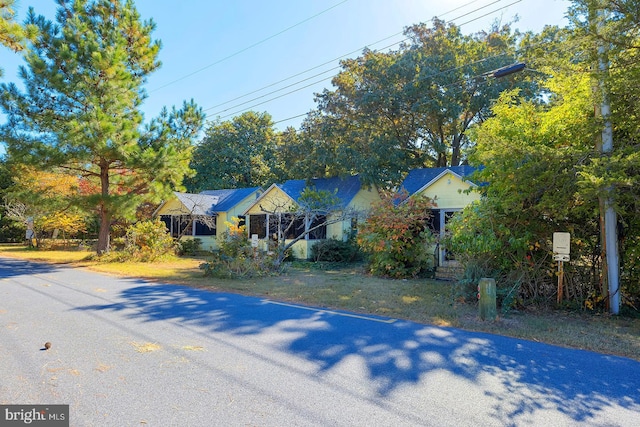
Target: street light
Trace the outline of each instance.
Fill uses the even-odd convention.
[[[514,64],[510,65],[485,73],[485,75],[490,76],[497,78],[503,77],[514,73],[519,72],[525,69],[526,65],[524,62]]]

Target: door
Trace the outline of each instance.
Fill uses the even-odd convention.
[[[444,238],[448,230],[448,223],[455,214],[462,209],[432,209],[432,216],[429,221],[429,227],[436,237],[438,242],[438,264],[442,266],[449,266],[457,264],[454,254],[447,250],[444,244]]]

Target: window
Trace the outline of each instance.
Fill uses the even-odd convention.
[[[276,214],[270,214],[272,215],[268,215],[268,235],[269,239],[274,240],[278,240],[278,232],[282,230],[282,228],[278,222],[280,216]]]
[[[210,227],[206,224],[205,224],[200,221],[196,221],[195,226],[195,235],[198,236],[216,236],[216,228],[214,227]]]
[[[440,228],[441,230],[440,221],[440,210],[438,209],[433,209],[431,210],[430,211],[430,216],[427,220],[427,226],[430,231],[436,236],[440,234]]]
[[[446,211],[445,214],[444,222],[445,224],[445,231],[449,231],[448,230],[447,226],[449,222],[454,216],[458,211]]]
[[[266,238],[267,226],[267,214],[263,214],[259,215],[249,215],[249,235],[257,234],[259,238]]]
[[[174,237],[185,236],[191,236],[193,228],[192,229],[193,222],[191,217],[187,215],[183,215],[181,216],[174,216],[173,218],[174,222],[174,226],[173,230],[174,234]]]
[[[304,233],[305,229],[305,223],[304,218],[299,216],[295,216],[290,214],[286,214],[281,216],[281,228],[285,234],[285,239],[294,239]]]
[[[162,222],[164,222],[167,229],[167,232],[171,234],[171,229],[172,231],[171,224],[171,219],[172,217],[168,215],[161,215],[160,218]]]
[[[447,210],[434,209],[430,211],[431,215],[429,219],[427,219],[427,226],[432,232],[436,236],[441,234],[446,231],[446,226],[449,222],[452,217],[459,211],[459,209]],[[445,230],[443,230],[443,225],[445,226]]]
[[[192,235],[192,222],[190,216],[183,216],[161,215],[161,219],[165,224],[168,230],[172,237],[177,238],[182,235]]]
[[[327,219],[325,215],[320,215],[314,219],[310,225],[309,230],[322,224],[320,227],[310,232],[308,236],[308,240],[315,240],[326,239],[327,232],[326,221]]]

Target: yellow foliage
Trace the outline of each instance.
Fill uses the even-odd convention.
[[[229,235],[232,236],[243,236],[245,235],[246,227],[245,225],[239,225],[240,221],[241,220],[237,217],[232,217],[231,222],[227,221],[223,222],[227,227]]]
[[[44,230],[53,230],[58,229],[65,234],[74,235],[80,232],[86,231],[86,225],[82,216],[75,214],[62,212],[58,212],[47,216],[44,216],[41,221],[41,225]]]
[[[78,177],[62,173],[38,171],[34,168],[25,166],[21,166],[16,172],[14,180],[20,187],[45,196],[49,194],[57,197],[67,195],[72,195],[78,193],[79,183]]]

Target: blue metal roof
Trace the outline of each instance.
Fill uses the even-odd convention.
[[[340,199],[342,208],[346,207],[360,190],[362,186],[358,175],[343,178],[339,177],[329,178],[316,178],[309,180],[289,180],[277,186],[297,203],[304,189],[308,188],[320,191],[327,191],[335,195]]]
[[[411,195],[412,195],[421,189],[426,185],[448,170],[459,176],[463,179],[468,179],[469,176],[479,168],[466,165],[464,166],[456,166],[429,168],[413,169],[408,174],[401,185],[401,190],[404,189]]]
[[[213,198],[217,197],[217,203],[212,204],[209,212],[212,213],[227,212],[247,197],[261,188],[259,187],[252,187],[250,188],[229,189],[215,190],[209,190],[201,192],[200,194],[213,197]]]

